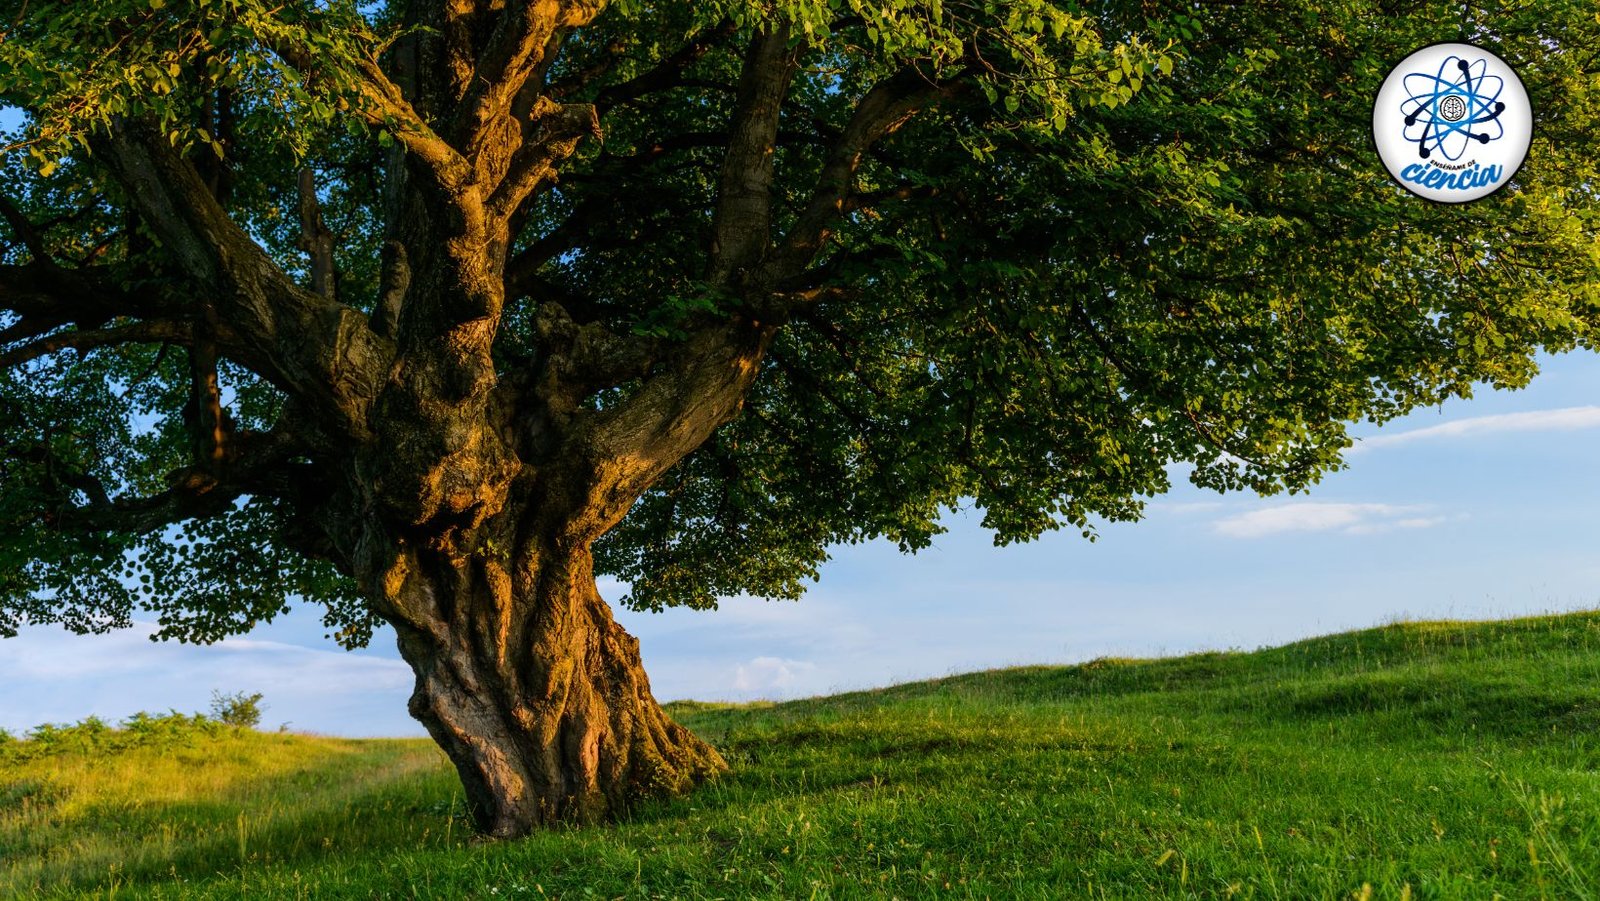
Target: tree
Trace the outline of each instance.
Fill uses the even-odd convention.
[[[1460,7],[1425,18],[1374,0],[1204,13],[1188,2],[1024,0],[721,0],[693,4],[579,0],[126,0],[60,5],[4,0],[0,101],[25,112],[4,161],[0,416],[0,629],[46,621],[101,632],[148,610],[166,638],[209,642],[273,618],[296,596],[322,604],[338,640],[354,647],[387,622],[418,678],[410,707],[457,766],[480,828],[507,837],[553,821],[593,821],[715,774],[725,762],[655,704],[637,650],[594,587],[597,571],[627,581],[629,605],[713,607],[718,596],[797,597],[835,543],[886,538],[914,551],[938,533],[940,510],[971,503],[1000,543],[1136,516],[1182,463],[1201,486],[1298,491],[1338,464],[1347,424],[1530,378],[1536,352],[1588,344],[1597,300],[1594,50],[1600,30],[1585,3],[1549,2],[1475,14],[1466,27],[1520,69],[1538,108],[1538,143],[1512,189],[1465,208],[1426,205],[1391,185],[1367,143],[1370,101],[1387,67],[1423,42],[1453,37]]]

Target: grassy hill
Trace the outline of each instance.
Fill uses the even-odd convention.
[[[473,843],[443,756],[425,741],[358,741],[145,723],[130,731],[68,730],[0,746],[0,897],[623,898],[1029,897],[1034,898],[1600,898],[1600,613],[1488,623],[1413,623],[1321,638],[1269,650],[994,671],[778,705],[675,704],[674,714],[721,746],[735,771],[690,797],[645,809],[617,827],[552,832],[505,845]]]

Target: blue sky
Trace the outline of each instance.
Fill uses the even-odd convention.
[[[1075,662],[1105,655],[1152,655],[1259,646],[1406,618],[1487,618],[1600,606],[1600,470],[1600,355],[1578,354],[1546,360],[1543,374],[1520,393],[1490,391],[1371,430],[1340,471],[1306,495],[1263,499],[1180,487],[1152,504],[1145,522],[1104,527],[1097,543],[1063,532],[1026,545],[997,549],[972,519],[959,515],[930,551],[905,557],[884,542],[839,548],[808,596],[799,603],[736,599],[711,612],[618,613],[637,637],[659,699],[782,699],[1014,664]],[[412,678],[384,632],[363,652],[346,653],[325,640],[315,610],[299,610],[246,636],[206,647],[151,643],[147,625],[109,636],[74,637],[56,628],[31,628],[0,646],[0,727],[15,730],[92,715],[118,719],[138,710],[204,710],[212,690],[264,692],[267,725],[338,735],[421,735],[404,709]],[[601,582],[607,598],[623,593],[615,583]]]

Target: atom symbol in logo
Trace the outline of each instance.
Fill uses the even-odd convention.
[[[1413,73],[1405,75],[1404,84],[1408,96],[1401,104],[1405,127],[1404,138],[1417,144],[1421,158],[1427,159],[1435,149],[1450,161],[1460,160],[1472,140],[1484,144],[1504,136],[1504,128],[1499,118],[1506,104],[1498,100],[1504,85],[1503,78],[1486,74],[1487,62],[1482,58],[1473,63],[1451,55],[1441,63],[1437,74]],[[1474,125],[1485,125],[1483,131],[1473,131]]]

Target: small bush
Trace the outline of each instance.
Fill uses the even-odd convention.
[[[186,715],[173,710],[166,714],[152,714],[141,711],[124,720],[120,729],[129,745],[169,745],[185,743],[198,735],[214,735],[221,731],[220,725],[214,720],[198,713]]]
[[[224,724],[238,727],[253,728],[260,724],[263,709],[261,693],[236,692],[231,694],[212,691],[211,714],[213,719]]]
[[[43,724],[31,730],[21,739],[8,734],[0,743],[0,762],[19,762],[59,754],[108,754],[131,748],[153,746],[168,747],[192,745],[196,739],[217,735],[223,729],[223,725],[201,714],[187,715],[172,711],[166,714],[137,713],[123,721],[119,727],[112,727],[100,718],[92,716],[76,724]]]

